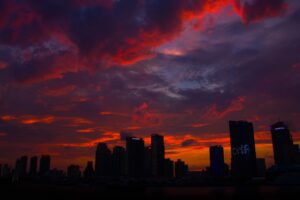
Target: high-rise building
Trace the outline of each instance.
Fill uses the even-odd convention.
[[[22,156],[21,158],[16,161],[15,170],[15,176],[19,178],[21,177],[21,178],[26,176],[27,172],[27,165],[28,157],[26,156]]]
[[[293,157],[294,159],[293,160],[294,164],[299,165],[300,165],[300,151],[299,144],[294,144],[293,147],[293,155],[294,153]]]
[[[68,178],[75,180],[80,179],[81,175],[80,166],[78,165],[72,165],[68,166],[67,170],[67,174]]]
[[[126,160],[126,152],[125,148],[120,146],[116,146],[115,148],[114,146],[112,157],[112,167],[113,171],[112,174],[117,177],[123,176],[125,175],[125,171],[126,167],[125,168]]]
[[[11,176],[11,171],[12,171],[8,164],[4,164],[2,167],[2,177],[5,177],[6,178]]]
[[[141,138],[131,137],[127,137],[126,140],[126,174],[131,177],[143,177],[144,175],[144,150],[144,140]]]
[[[165,156],[164,137],[160,135],[156,134],[152,134],[154,135],[151,135],[151,142],[152,160],[152,174],[155,176],[160,176],[160,177],[164,176],[164,168]]]
[[[173,178],[174,176],[174,161],[173,161],[170,159],[165,159],[164,166],[164,176],[168,178]]]
[[[31,176],[35,176],[37,173],[37,167],[38,161],[38,157],[34,156],[35,157],[31,157],[30,162],[29,175]]]
[[[266,160],[263,158],[257,158],[257,162],[256,160],[257,166],[257,176],[260,177],[265,177],[266,171]]]
[[[224,154],[224,150],[222,146],[211,146],[210,149],[210,171],[212,176],[216,177],[220,177],[225,175],[225,169]]]
[[[273,145],[274,157],[275,164],[281,166],[288,166],[293,164],[293,141],[288,126],[282,122],[277,122],[271,126],[272,141]]]
[[[256,153],[255,146],[254,133],[253,124],[245,121],[230,121],[229,124],[230,131],[231,149],[231,160],[232,176],[239,178],[248,178],[256,176]]]
[[[93,163],[92,161],[88,161],[87,164],[87,165],[84,171],[84,178],[88,180],[90,180],[94,178],[95,176],[95,172],[93,168]]]
[[[147,146],[146,148],[145,146],[145,150],[144,154],[145,154],[144,158],[145,160],[144,159],[145,174],[143,174],[147,177],[151,177],[153,175],[152,164],[152,151],[151,146]]]
[[[39,172],[40,175],[43,176],[47,175],[50,171],[51,158],[50,155],[42,155],[40,159]]]
[[[185,162],[179,159],[175,162],[175,176],[176,178],[180,178],[184,176],[185,176],[188,171],[188,165],[185,164]]]
[[[2,177],[2,164],[0,164],[0,177]]]
[[[111,152],[105,143],[99,143],[97,146],[95,160],[95,168],[96,176],[99,177],[107,177],[111,175],[112,169],[112,163]]]

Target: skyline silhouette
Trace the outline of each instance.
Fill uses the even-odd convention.
[[[85,169],[74,163],[69,164],[65,173],[67,177],[73,180],[80,180],[82,177],[88,180],[94,180],[113,177],[118,178],[122,177],[133,178],[181,178],[186,176],[190,172],[188,164],[181,159],[173,161],[165,155],[165,151],[164,136],[157,134],[151,134],[151,145],[146,147],[143,138],[139,138],[132,136],[132,134],[127,133],[125,148],[120,146],[115,146],[111,152],[105,143],[98,143],[95,152],[95,160],[88,161]],[[229,121],[231,152],[231,163],[225,163],[223,146],[219,145],[209,147],[210,165],[200,171],[203,173],[207,173],[212,177],[252,178],[255,177],[266,177],[266,173],[267,167],[265,158],[258,158],[256,154],[253,123],[245,121]],[[272,144],[274,152],[275,165],[271,167],[287,168],[300,166],[300,150],[299,145],[294,144],[292,135],[289,130],[289,127],[283,122],[276,122],[271,127],[270,134],[272,134]],[[23,156],[16,160],[15,168],[9,168],[7,164],[0,164],[0,177],[10,176],[14,182],[27,177],[50,177],[52,169],[58,170],[50,167],[51,159],[51,155],[42,155],[40,159],[36,156],[30,157],[30,163],[28,156]]]

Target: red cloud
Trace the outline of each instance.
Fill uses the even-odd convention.
[[[23,118],[22,116],[21,123],[24,124],[34,124],[38,123],[49,124],[53,123],[55,121],[55,117],[53,116],[42,117],[30,116],[24,116]]]
[[[6,68],[7,67],[7,63],[4,62],[0,60],[0,70]]]
[[[0,6],[0,44],[19,47],[30,47],[40,45],[51,40],[55,40],[64,46],[65,50],[59,53],[50,54],[43,58],[36,58],[36,55],[29,55],[27,62],[20,61],[19,65],[26,66],[24,70],[21,66],[15,67],[17,79],[21,81],[34,82],[63,77],[64,73],[76,72],[84,67],[86,68],[103,67],[103,65],[130,65],[155,56],[153,49],[178,37],[185,27],[186,23],[194,19],[202,20],[204,15],[217,13],[222,7],[234,6],[236,11],[245,22],[257,21],[265,18],[279,15],[288,8],[284,0],[256,0],[251,3],[244,3],[240,0],[209,0],[197,1],[193,0],[179,1],[144,1],[138,0],[129,2],[108,0],[83,0],[67,1],[51,0],[37,1],[33,0],[17,2],[9,0],[2,0]]]
[[[288,7],[288,4],[283,0],[254,0],[254,2],[250,3],[249,2],[241,3],[241,0],[236,0],[235,8],[236,8],[238,14],[242,17],[243,21],[248,22],[255,22],[270,17],[274,17],[279,15],[286,11]]]
[[[241,111],[244,107],[245,97],[240,97],[235,100],[232,101],[228,107],[221,111],[218,110],[216,105],[211,105],[207,110],[203,117],[203,119],[220,119],[230,114],[231,113]]]
[[[74,91],[75,87],[74,85],[70,85],[68,86],[57,88],[49,88],[45,89],[42,93],[47,96],[55,97],[68,95],[69,94],[73,91]]]

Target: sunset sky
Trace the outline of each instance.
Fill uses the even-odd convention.
[[[208,146],[219,144],[225,147],[226,162],[230,164],[228,120],[246,120],[254,122],[257,156],[266,158],[269,166],[273,163],[270,125],[279,120],[288,122],[295,142],[300,144],[300,0],[0,0],[0,163],[8,163],[13,166],[16,158],[23,155],[29,156],[47,154],[52,155],[52,167],[63,168],[70,164],[80,164],[83,168],[88,160],[94,160],[95,146],[98,142],[106,142],[111,149],[114,145],[124,145],[124,137],[130,133],[135,136],[145,138],[146,144],[150,143],[149,136],[154,132],[165,136],[167,158],[181,158],[187,162],[192,170],[197,170],[209,165]]]

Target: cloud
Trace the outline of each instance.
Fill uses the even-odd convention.
[[[256,22],[261,20],[267,18],[278,16],[286,11],[288,7],[288,4],[283,0],[253,0],[252,2],[246,1],[244,3],[240,0],[236,0],[236,7],[237,11],[241,16],[244,21],[248,23],[251,22]]]
[[[192,139],[188,139],[190,140],[186,140],[181,143],[181,146],[184,147],[193,146],[198,145],[197,141],[196,141]]]
[[[131,65],[155,56],[154,49],[180,36],[187,23],[193,20],[202,20],[206,14],[214,14],[225,7],[234,6],[245,22],[249,22],[279,15],[286,9],[287,5],[284,0],[265,0],[243,3],[239,0],[221,0],[213,1],[207,0],[201,1],[189,0],[185,1],[177,0],[152,0],[148,1],[138,0],[117,1],[107,0],[46,0],[42,1],[32,0],[2,0],[0,7],[0,45],[5,45],[15,48],[31,48],[42,45],[54,40],[67,49],[64,53],[51,53],[43,58],[35,58],[35,52],[27,62],[19,62],[12,65],[17,80],[35,82],[63,77],[64,73],[77,72],[82,68],[101,68],[114,65],[124,66]]]

